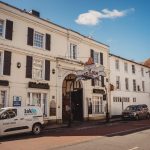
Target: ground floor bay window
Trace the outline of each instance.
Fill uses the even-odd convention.
[[[43,93],[29,92],[28,95],[28,100],[27,105],[31,105],[36,106],[42,107],[41,108],[43,112],[44,116],[47,116],[47,111],[48,113],[47,108],[47,93]]]
[[[8,92],[4,90],[0,90],[0,108],[6,107],[7,93]]]

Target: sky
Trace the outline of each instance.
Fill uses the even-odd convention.
[[[21,9],[25,9],[29,11],[33,9],[39,11],[42,18],[47,19],[61,26],[71,29],[80,33],[86,36],[89,36],[98,41],[107,45],[109,45],[110,53],[132,60],[139,62],[141,62],[149,58],[150,58],[150,0],[0,0]]]

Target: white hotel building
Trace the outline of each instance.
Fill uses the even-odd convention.
[[[145,66],[141,64],[124,58],[111,54],[110,55],[110,78],[111,90],[110,94],[111,100],[110,104],[111,110],[111,115],[121,115],[122,110],[126,108],[128,105],[141,104],[147,104],[150,108],[150,68]]]
[[[103,95],[107,92],[109,93],[109,47],[106,45],[89,38],[78,33],[55,24],[47,20],[40,18],[40,14],[36,11],[28,12],[21,10],[6,3],[0,2],[0,107],[13,106],[37,105],[41,107],[47,120],[55,120],[61,122],[66,120],[66,105],[70,105],[70,100],[72,105],[72,116],[73,120],[82,120],[100,118],[105,116],[106,106],[106,102],[109,98],[106,100]],[[104,70],[106,74],[106,77],[101,77],[101,81],[95,80],[86,80],[76,81],[76,70],[83,70],[83,63],[87,62],[89,57],[93,57],[94,63],[98,66],[104,66]]]

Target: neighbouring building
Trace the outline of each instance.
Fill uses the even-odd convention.
[[[150,67],[148,67],[144,65],[127,59],[111,54],[110,53],[109,59],[110,57],[110,92],[111,101],[110,103],[111,111],[111,115],[121,115],[122,110],[126,108],[128,105],[141,104],[147,104],[150,108]]]
[[[66,120],[66,105],[72,106],[72,116],[73,120],[79,120],[94,119],[104,117],[106,112],[106,104],[109,100],[109,96],[105,95],[109,93],[109,47],[106,45],[82,35],[79,33],[55,24],[47,20],[40,18],[40,13],[34,10],[33,9],[30,13],[25,10],[22,10],[0,1],[0,107],[13,106],[18,106],[37,105],[41,107],[46,119],[61,122]],[[89,57],[93,58],[94,63],[98,66],[104,66],[105,77],[102,75],[100,80],[76,80],[76,71],[84,69],[84,63],[88,61]],[[109,104],[108,106],[110,110]]]
[[[150,58],[148,59],[144,62],[144,64],[145,66],[150,67]]]

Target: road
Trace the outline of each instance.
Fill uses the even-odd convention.
[[[142,120],[138,121],[130,121],[118,122],[106,124],[101,124],[89,125],[91,124],[85,125],[81,125],[75,126],[71,128],[65,128],[49,130],[45,130],[41,135],[37,137],[30,134],[13,135],[13,136],[4,137],[0,139],[0,150],[56,150],[80,150],[78,149],[85,150],[93,150],[91,149],[98,150],[150,150],[150,141],[149,143],[150,135],[150,120]]]

